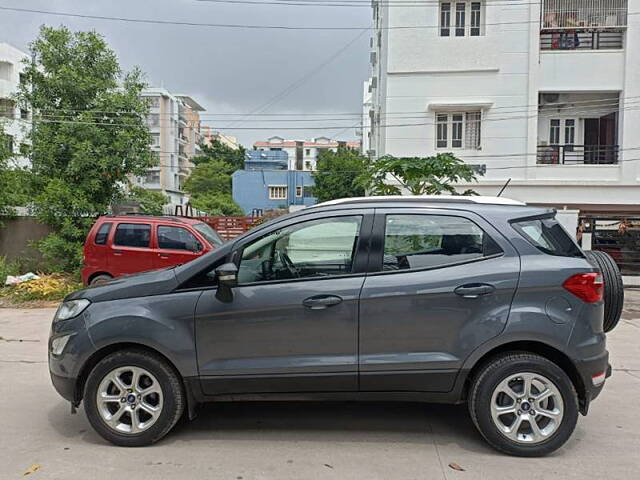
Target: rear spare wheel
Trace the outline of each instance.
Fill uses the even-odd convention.
[[[609,332],[615,328],[621,316],[624,300],[624,291],[621,273],[618,267],[610,255],[601,251],[586,251],[585,254],[590,263],[599,268],[602,274],[604,283],[604,331]]]

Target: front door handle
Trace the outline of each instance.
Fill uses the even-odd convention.
[[[160,258],[165,259],[169,259],[169,255],[167,254],[158,254]]]
[[[495,287],[488,284],[478,283],[468,284],[462,285],[458,287],[453,292],[465,298],[477,298],[483,295],[491,294],[495,291]]]
[[[323,309],[340,304],[342,302],[342,298],[338,296],[332,295],[316,295],[318,296],[313,296],[306,299],[302,302],[304,306],[312,310],[319,310]]]
[[[124,253],[120,250],[114,250],[113,253],[116,256],[120,256]]]

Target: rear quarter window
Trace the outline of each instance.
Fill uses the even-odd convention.
[[[110,223],[103,223],[99,228],[95,236],[95,240],[94,241],[96,245],[105,245],[107,241],[109,233],[113,224],[109,222]]]
[[[573,240],[556,219],[552,217],[544,217],[546,218],[525,219],[512,222],[513,228],[531,244],[539,250],[550,255],[566,257],[584,257],[582,252]]]

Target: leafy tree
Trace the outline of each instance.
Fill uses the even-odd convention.
[[[184,190],[190,193],[192,197],[213,192],[218,193],[231,194],[231,175],[234,171],[231,166],[222,160],[216,158],[205,162],[201,159],[183,185]]]
[[[403,187],[413,195],[438,195],[444,193],[455,195],[459,194],[453,185],[462,181],[467,182],[477,181],[477,174],[475,169],[450,153],[442,153],[432,157],[401,157],[385,156],[370,164],[369,169],[365,183],[369,191],[374,195],[401,195]],[[475,195],[474,191],[470,189],[462,193],[465,195]],[[388,183],[390,178],[396,181],[398,185]]]
[[[24,79],[17,94],[20,104],[31,109],[36,117],[36,124],[30,135],[29,153],[32,160],[32,182],[36,195],[33,202],[36,214],[40,220],[54,227],[55,231],[38,245],[52,268],[72,271],[80,266],[83,240],[95,217],[108,211],[109,205],[123,194],[122,189],[130,175],[142,175],[154,163],[149,149],[150,134],[145,121],[149,111],[148,103],[140,96],[144,85],[141,72],[137,69],[127,73],[122,72],[115,54],[100,35],[94,32],[72,32],[65,27],[53,28],[42,26],[38,38],[30,46],[35,62],[25,64]]]
[[[233,149],[218,140],[214,140],[209,144],[202,144],[201,147],[202,153],[192,159],[192,162],[197,165],[200,163],[206,163],[212,160],[221,160],[231,167],[231,172],[244,168],[245,149],[241,145],[239,149]]]
[[[138,186],[131,187],[127,198],[131,201],[138,202],[140,206],[140,212],[144,214],[153,215],[163,215],[163,207],[169,203],[169,199],[164,193],[144,189]]]
[[[232,183],[231,176],[233,172],[244,167],[244,158],[245,152],[242,147],[238,150],[231,149],[215,139],[210,145],[205,144],[201,146],[202,153],[191,160],[195,166],[183,187],[186,192],[190,194],[192,207],[212,215],[239,216],[244,215],[242,209],[232,200]]]
[[[315,182],[313,189],[314,195],[321,202],[341,198],[363,196],[365,192],[363,177],[367,171],[367,159],[356,150],[340,147],[337,152],[327,151],[320,152],[313,177]]]
[[[243,216],[244,214],[243,210],[234,202],[230,194],[218,193],[206,193],[191,199],[191,204],[197,209],[205,212],[209,215],[220,216]]]

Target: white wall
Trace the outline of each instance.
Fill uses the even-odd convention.
[[[0,43],[0,63],[2,63],[2,74],[0,77],[0,99],[11,99],[18,89],[20,79],[20,75],[24,70],[23,60],[29,60],[28,54],[6,43]],[[11,120],[0,117],[4,133],[13,137],[14,153],[18,153],[20,144],[24,142],[31,127],[31,118],[25,119],[20,119],[20,111],[17,105],[14,111],[14,119]],[[28,166],[29,162],[28,159],[16,155],[13,160],[13,166],[22,167]]]
[[[629,22],[624,51],[541,51],[539,47],[540,5],[535,2],[516,4],[488,2],[484,11],[485,35],[478,37],[439,37],[439,7],[436,2],[423,7],[381,6],[377,27],[428,26],[433,28],[397,29],[382,28],[375,33],[373,46],[379,60],[372,67],[372,76],[377,78],[378,87],[372,92],[373,107],[381,113],[381,126],[374,123],[372,145],[378,157],[387,154],[398,156],[430,156],[439,152],[435,147],[435,111],[445,109],[463,111],[482,107],[482,150],[450,150],[468,163],[486,165],[487,173],[474,188],[483,194],[495,195],[507,179],[512,178],[508,191],[518,199],[533,203],[621,205],[639,204],[640,194],[640,106],[640,6],[640,1],[629,2]],[[622,162],[618,165],[536,165],[536,151],[539,140],[548,138],[547,123],[538,118],[538,97],[540,92],[590,92],[596,95],[620,95],[622,104],[619,125]],[[378,33],[383,42],[377,50]]]

